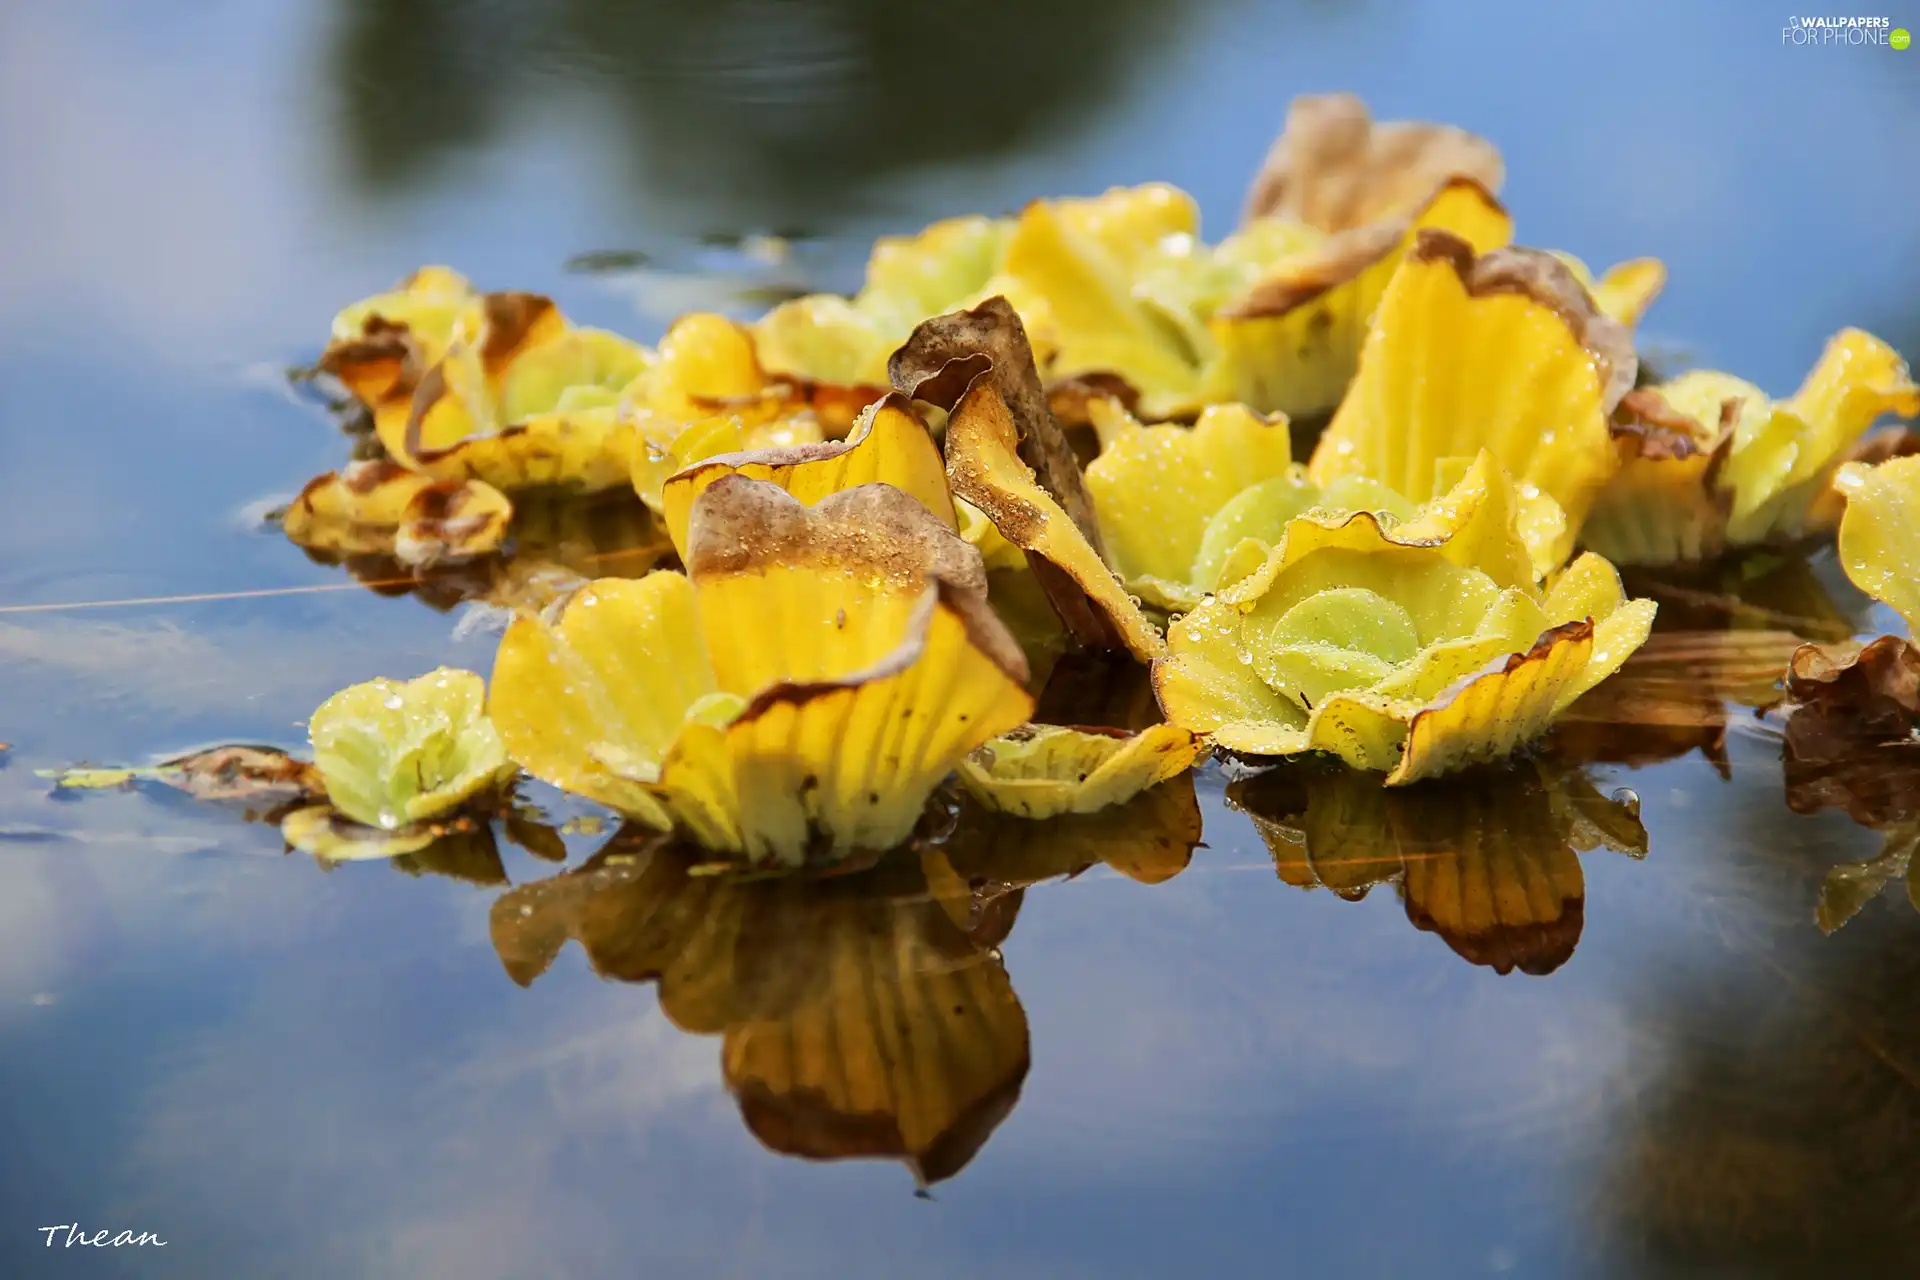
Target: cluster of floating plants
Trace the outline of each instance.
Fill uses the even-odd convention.
[[[524,772],[698,850],[699,871],[858,870],[898,847],[965,846],[955,814],[1033,825],[1126,805],[1218,753],[1249,769],[1316,756],[1310,792],[1279,795],[1262,826],[1286,879],[1348,891],[1397,877],[1417,920],[1448,915],[1398,862],[1329,882],[1319,847],[1460,810],[1485,828],[1507,811],[1391,797],[1469,797],[1489,766],[1529,780],[1521,815],[1553,850],[1545,905],[1495,944],[1503,967],[1551,967],[1585,847],[1644,848],[1627,808],[1546,785],[1581,764],[1581,710],[1630,686],[1601,686],[1649,642],[1656,605],[1623,589],[1621,571],[1707,565],[1733,552],[1833,537],[1852,581],[1908,618],[1920,615],[1920,457],[1882,418],[1920,414],[1920,392],[1890,347],[1858,329],[1840,332],[1787,400],[1723,372],[1642,379],[1633,329],[1666,280],[1650,258],[1594,273],[1570,254],[1515,246],[1495,147],[1451,126],[1373,122],[1355,98],[1297,100],[1231,236],[1205,243],[1193,199],[1163,184],[1030,204],[1014,217],[959,217],[877,245],[856,295],[803,295],[751,322],[688,314],[653,347],[571,323],[547,297],[484,291],[439,266],[341,311],[315,370],[338,383],[364,427],[353,463],[310,482],[279,518],[287,536],[320,557],[370,557],[402,574],[473,574],[473,595],[511,612],[490,676],[448,670],[343,689],[312,716],[312,765],[261,753],[158,765],[202,792],[239,772],[287,792],[286,840],[325,858],[412,855],[499,812]],[[1788,770],[1806,807],[1859,801],[1845,774],[1900,775],[1914,801],[1920,655],[1904,638],[1856,646],[1747,649],[1760,706],[1785,678]],[[610,572],[554,549],[601,494],[644,504],[642,547]],[[1111,729],[1054,691],[1094,659],[1139,674],[1153,701]],[[1920,803],[1885,802],[1870,817],[1891,832],[1888,855],[1855,879],[1904,872],[1920,835]],[[1256,811],[1262,786],[1247,781],[1229,798]],[[1647,658],[1685,663],[1655,636]]]

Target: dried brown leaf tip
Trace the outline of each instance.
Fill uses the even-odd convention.
[[[1273,145],[1248,191],[1243,218],[1278,216],[1335,232],[1412,214],[1452,178],[1467,178],[1496,194],[1504,180],[1504,165],[1493,143],[1454,126],[1420,122],[1374,122],[1364,102],[1353,94],[1297,96],[1290,105],[1284,131]]]
[[[1827,807],[1841,807],[1864,826],[1883,827],[1920,816],[1920,650],[1904,638],[1885,635],[1851,654],[1840,647],[1804,646],[1793,655],[1786,678],[1791,701],[1785,721],[1784,763],[1788,805],[1798,812],[1814,812]]]
[[[996,295],[970,310],[936,316],[920,324],[888,363],[892,386],[909,396],[951,411],[980,376],[984,375],[1016,425],[1019,458],[1032,470],[1041,487],[1061,505],[1094,550],[1104,553],[1091,497],[1072,446],[1053,416],[1024,327],[1016,310],[1002,297]]]
[[[998,295],[970,311],[952,313],[924,322],[892,359],[889,371],[900,392],[950,411],[945,434],[946,474],[953,494],[981,511],[1005,540],[1024,551],[1034,575],[1074,645],[1087,649],[1129,653],[1145,662],[1165,651],[1161,635],[1118,579],[1104,554],[1092,498],[1076,455],[1049,408],[1020,318]]]

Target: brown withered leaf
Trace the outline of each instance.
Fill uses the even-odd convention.
[[[1831,806],[1841,808],[1862,825],[1882,828],[1920,815],[1920,672],[1920,649],[1901,637],[1884,636],[1853,652],[1841,647],[1804,646],[1793,654],[1788,673],[1789,704],[1784,720],[1784,769],[1788,807],[1809,814]]]
[[[923,321],[889,361],[889,377],[896,390],[951,411],[979,377],[987,377],[1016,426],[1018,457],[1033,471],[1041,487],[1059,503],[1092,547],[1105,556],[1090,494],[1073,447],[1054,418],[1020,316],[1004,298],[996,295],[969,311],[950,313]]]
[[[723,1074],[750,1132],[771,1150],[810,1159],[891,1158],[904,1161],[923,1185],[954,1175],[969,1161],[1017,1101],[1029,1065],[1028,1024],[997,954],[962,925],[971,909],[956,878],[910,856],[895,856],[867,872],[819,880],[743,880],[690,874],[702,855],[653,838],[624,834],[581,869],[514,889],[495,902],[492,937],[510,976],[525,985],[545,970],[568,938],[579,940],[596,972],[616,980],[657,983],[662,1011],[684,1032],[721,1035]]]
[[[1412,213],[1451,178],[1466,178],[1497,194],[1505,173],[1498,150],[1490,142],[1457,127],[1419,122],[1374,122],[1363,100],[1350,93],[1297,96],[1290,105],[1285,126],[1249,187],[1242,220],[1266,216],[1284,217],[1336,233]]]
[[[276,748],[248,745],[226,745],[188,754],[150,766],[122,768],[81,768],[43,772],[59,790],[88,790],[126,787],[140,781],[159,782],[200,800],[230,802],[269,808],[326,797],[317,767]]]
[[[1632,800],[1603,798],[1583,773],[1536,762],[1516,768],[1456,775],[1439,784],[1384,789],[1375,776],[1313,763],[1290,765],[1229,785],[1227,801],[1253,818],[1283,881],[1300,888],[1326,888],[1348,901],[1359,899],[1377,884],[1397,883],[1410,924],[1439,935],[1458,956],[1501,973],[1547,974],[1565,963],[1576,947],[1584,923],[1584,881],[1578,854],[1603,847],[1638,858],[1646,852],[1646,834]]]

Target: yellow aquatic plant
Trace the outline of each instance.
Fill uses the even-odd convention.
[[[718,854],[763,867],[832,862],[891,848],[909,836],[931,791],[974,748],[1023,722],[1033,707],[1020,650],[985,601],[985,576],[977,553],[919,501],[887,485],[869,484],[829,495],[811,509],[772,483],[732,474],[710,485],[691,506],[685,575],[657,572],[639,580],[600,580],[577,593],[551,618],[520,616],[504,636],[494,670],[494,715],[511,756],[534,774],[657,828],[678,830]]]
[[[1159,723],[1135,733],[1051,725],[1030,725],[993,739],[973,752],[958,768],[965,789],[989,809],[1031,819],[1049,819],[1065,814],[1088,814],[1131,801],[1137,794],[1188,771],[1205,749],[1190,731],[1172,725]]]
[[[711,313],[694,313],[677,320],[662,339],[652,365],[628,387],[627,404],[634,431],[630,445],[629,472],[634,491],[655,511],[664,511],[663,489],[669,477],[697,461],[738,452],[812,444],[846,432],[860,411],[883,391],[799,384],[767,373],[752,334],[738,323]]]
[[[800,377],[884,385],[887,359],[920,320],[1003,294],[1023,316],[1045,377],[1054,384],[1098,376],[1115,378],[1137,396],[1144,414],[1155,420],[1196,411],[1207,403],[1239,398],[1265,410],[1311,413],[1332,407],[1350,374],[1367,322],[1413,225],[1442,225],[1491,248],[1510,234],[1505,214],[1477,184],[1462,182],[1430,194],[1427,201],[1392,221],[1337,234],[1299,223],[1263,219],[1213,247],[1199,240],[1199,209],[1189,195],[1165,184],[1113,189],[1097,197],[1034,201],[1010,220],[966,219],[936,224],[918,237],[882,241],[863,291],[851,299],[820,295],[786,303],[756,325],[755,334],[769,368]]]
[[[1109,560],[1131,594],[1168,612],[1188,612],[1209,593],[1258,566],[1291,519],[1314,507],[1382,512],[1404,519],[1413,515],[1413,503],[1365,477],[1340,477],[1325,489],[1308,480],[1304,466],[1292,462],[1289,425],[1284,417],[1266,419],[1237,404],[1210,406],[1191,428],[1175,424],[1143,426],[1110,398],[1089,406],[1103,449],[1085,470]]]
[[[390,555],[408,567],[423,568],[476,558],[500,550],[515,511],[510,500],[491,486],[477,480],[443,481],[419,474],[384,459],[355,462],[339,472],[327,472],[309,482],[278,517],[283,531],[293,542],[312,551],[342,555]]]
[[[1371,319],[1402,256],[1421,227],[1444,229],[1484,252],[1511,240],[1512,222],[1494,198],[1504,172],[1492,144],[1449,126],[1407,122],[1373,123],[1361,101],[1347,94],[1296,98],[1281,136],[1252,187],[1242,227],[1215,245],[1202,241],[1198,205],[1188,194],[1162,183],[1112,189],[1098,196],[1034,201],[1009,218],[966,217],[935,223],[917,236],[885,238],[877,244],[863,289],[851,299],[817,294],[779,306],[754,328],[769,367],[804,378],[885,385],[887,358],[920,320],[945,311],[970,309],[995,293],[1009,298],[1025,321],[1042,373],[1055,388],[1086,381],[1125,391],[1148,421],[1190,416],[1209,404],[1239,400],[1259,410],[1310,416],[1334,408],[1353,373]],[[1580,283],[1591,286],[1602,310],[1631,325],[1664,283],[1664,267],[1649,258],[1620,265],[1597,281],[1569,257]]]
[[[316,767],[329,803],[296,810],[282,821],[282,832],[294,847],[330,858],[381,857],[423,849],[446,832],[436,824],[517,772],[485,710],[486,690],[480,675],[442,667],[410,681],[378,679],[348,687],[326,700],[312,715],[309,726]]]
[[[1559,510],[1566,526],[1549,538],[1542,527],[1531,538],[1543,567],[1562,562],[1599,491],[1619,465],[1608,417],[1633,384],[1638,362],[1624,327],[1601,312],[1568,267],[1548,253],[1506,248],[1483,254],[1455,236],[1424,230],[1386,291],[1351,388],[1313,453],[1307,474],[1323,486],[1348,475],[1369,477],[1419,503],[1443,491],[1465,460],[1487,449],[1511,475],[1523,500],[1544,493]]]
[[[1536,585],[1533,554],[1518,529],[1521,496],[1491,454],[1484,451],[1445,499],[1403,524],[1368,513],[1310,512],[1292,521],[1262,566],[1171,625],[1167,656],[1154,664],[1154,687],[1169,721],[1209,737],[1219,747],[1258,757],[1329,751],[1359,769],[1386,773],[1392,786],[1507,756],[1539,735],[1579,696],[1615,670],[1647,637],[1655,608],[1649,600],[1626,601],[1613,567],[1595,554],[1582,556],[1542,589]]]
[[[1833,484],[1847,499],[1839,527],[1839,550],[1842,567],[1855,585],[1901,614],[1912,634],[1920,637],[1920,456],[1891,459],[1871,467],[1855,463],[1841,467]]]
[[[1659,386],[1632,393],[1615,418],[1623,467],[1598,499],[1582,536],[1587,545],[1625,564],[1658,564],[1710,559],[1728,549],[1794,539],[1828,530],[1837,513],[1825,500],[1836,472],[1876,421],[1885,415],[1920,416],[1920,390],[1895,350],[1871,334],[1850,327],[1835,335],[1795,395],[1777,403],[1752,384],[1718,371],[1694,371]]]

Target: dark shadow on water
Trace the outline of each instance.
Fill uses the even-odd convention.
[[[1196,7],[1159,0],[864,0],[609,3],[604,0],[343,0],[328,63],[340,102],[340,144],[356,181],[375,193],[405,188],[462,150],[487,143],[529,114],[551,106],[559,86],[609,118],[602,152],[633,184],[711,204],[717,196],[754,211],[750,227],[703,229],[793,232],[848,207],[853,190],[908,169],[1017,152],[1042,133],[1077,126],[1123,98],[1128,81],[1203,17]]]

